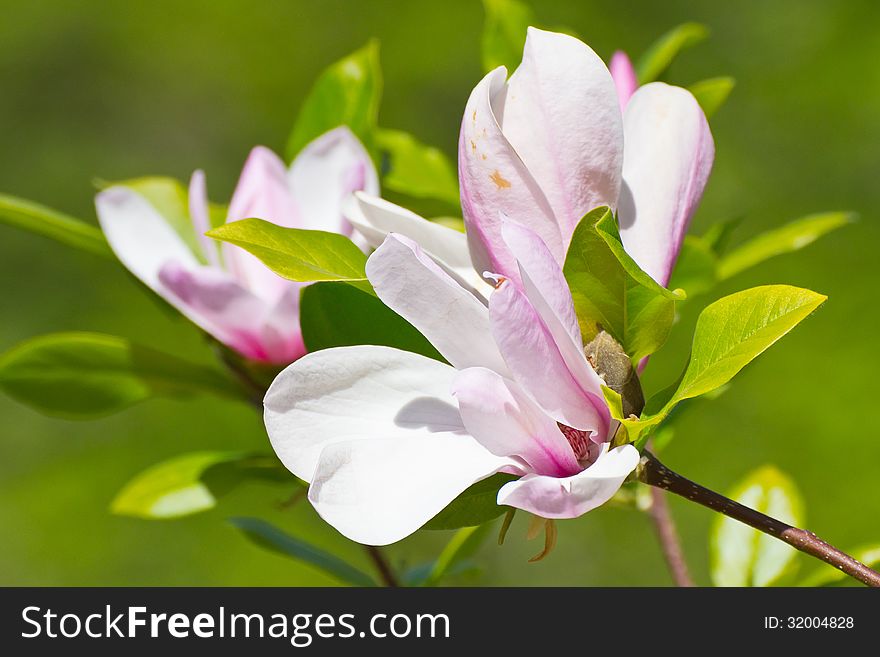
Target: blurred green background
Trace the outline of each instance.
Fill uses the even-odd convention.
[[[556,1],[534,2],[540,24],[570,26],[604,58],[620,47],[638,56],[662,31],[691,19],[711,27],[711,40],[680,56],[667,77],[678,84],[729,73],[739,82],[729,102],[712,120],[717,149],[714,173],[694,226],[699,233],[716,220],[743,215],[739,240],[812,211],[852,208],[862,219],[795,255],[775,259],[727,282],[719,294],[763,283],[792,283],[829,294],[827,305],[741,374],[718,401],[694,403],[663,457],[670,467],[723,491],[754,467],[771,462],[794,477],[806,498],[810,528],[844,548],[880,539],[880,442],[874,378],[878,315],[876,304],[880,154],[880,5],[872,1],[690,3]],[[381,40],[385,87],[380,124],[409,131],[454,156],[461,110],[481,73],[479,41],[484,15],[478,0],[241,2],[224,0],[119,2],[38,0],[0,4],[0,130],[3,136],[0,191],[36,200],[93,222],[93,181],[163,173],[186,180],[194,168],[206,169],[212,198],[227,201],[248,150],[259,143],[281,151],[300,102],[321,69],[375,36]],[[253,547],[224,521],[230,515],[254,513],[368,567],[359,550],[319,521],[307,504],[280,510],[287,488],[255,485],[239,490],[209,513],[168,523],[110,516],[107,507],[114,494],[133,474],[167,457],[201,448],[269,448],[259,418],[249,407],[203,398],[190,401],[151,401],[102,421],[79,423],[47,419],[3,396],[0,400],[0,585],[279,585],[332,584],[323,574]],[[163,311],[117,265],[0,225],[0,350],[36,334],[67,330],[91,330],[119,334],[191,358],[210,359],[209,351],[187,323]],[[558,549],[540,564],[525,563],[541,546],[524,540],[525,522],[518,518],[503,548],[489,541],[478,557],[486,569],[478,582],[500,585],[665,585],[670,583],[646,516],[633,510],[605,508],[561,525]],[[711,513],[675,499],[671,501],[697,581],[708,584],[707,537]],[[653,389],[671,381],[683,363],[695,314],[685,308],[675,339],[651,364],[646,384]],[[425,531],[389,549],[395,562],[413,564],[437,554],[445,535]],[[818,567],[804,559],[804,573]]]

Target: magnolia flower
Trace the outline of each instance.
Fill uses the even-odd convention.
[[[367,275],[380,299],[418,328],[451,365],[396,349],[373,346],[344,347],[312,353],[286,368],[274,381],[265,398],[265,422],[272,445],[285,467],[310,484],[309,499],[320,515],[347,537],[359,542],[380,545],[394,542],[417,530],[472,484],[500,471],[517,476],[499,490],[497,502],[550,519],[576,517],[608,501],[640,461],[633,445],[608,448],[616,426],[602,395],[602,381],[586,359],[570,293],[558,264],[539,236],[525,227],[505,222],[500,232],[520,272],[522,288],[499,276],[487,306],[405,236],[390,234],[367,262]]]
[[[636,82],[619,72],[620,97],[607,67],[589,47],[574,37],[529,28],[522,63],[508,80],[504,66],[489,73],[472,92],[463,117],[459,146],[459,173],[463,211],[471,254],[479,271],[494,271],[517,281],[519,275],[512,256],[501,237],[502,216],[530,228],[541,237],[558,263],[562,263],[575,226],[588,211],[604,204],[617,211],[623,245],[636,262],[659,283],[666,286],[690,219],[701,197],[714,159],[714,146],[707,121],[696,99],[684,89],[656,82],[637,88],[621,113],[622,100]]]
[[[175,224],[135,190],[119,184],[97,194],[96,205],[101,227],[117,257],[137,277],[205,331],[248,359],[286,365],[306,353],[297,316],[301,284],[278,277],[247,251],[225,243],[220,246],[203,234],[211,227],[204,173],[196,170],[189,185],[189,225]],[[350,235],[353,229],[342,215],[341,206],[354,190],[378,191],[377,175],[365,149],[347,128],[341,127],[326,133],[306,146],[288,169],[277,155],[263,146],[252,149],[228,208],[226,222],[258,217],[286,227],[317,229]]]

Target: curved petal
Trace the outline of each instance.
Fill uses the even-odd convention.
[[[459,175],[462,208],[472,260],[478,271],[493,271],[518,280],[516,265],[501,236],[501,215],[505,214],[518,223],[528,226],[537,233],[560,262],[564,256],[563,242],[553,211],[544,193],[503,133],[500,124],[507,90],[505,84],[506,68],[500,67],[485,76],[472,92],[467,104],[462,122],[459,143]]]
[[[592,465],[578,474],[563,479],[541,475],[527,475],[518,480],[507,483],[499,491],[497,500],[499,505],[506,505],[521,509],[545,518],[560,519],[577,517],[603,504],[613,496],[627,477],[637,466],[640,458],[639,453],[632,445],[624,445],[602,453]]]
[[[366,273],[378,296],[383,302],[417,328],[452,365],[460,369],[476,366],[483,366],[503,373],[507,371],[503,358],[493,340],[487,308],[475,297],[447,274],[413,242],[400,235],[391,234],[367,261]]]
[[[511,461],[493,455],[466,434],[437,433],[432,435],[395,437],[337,442],[326,447],[322,452],[309,492],[309,499],[321,517],[351,540],[370,545],[384,545],[395,542],[415,532],[471,485],[507,467]]]
[[[377,173],[365,148],[349,128],[342,126],[321,135],[304,147],[294,160],[289,171],[289,182],[300,211],[300,227],[351,235],[352,228],[343,215],[343,204],[354,191],[363,190],[371,194],[377,194],[379,187]]]
[[[297,318],[281,328],[269,324],[270,307],[261,299],[242,286],[227,273],[212,267],[184,267],[172,261],[165,264],[159,272],[159,292],[192,321],[221,341],[247,358],[260,361],[286,364],[300,356],[304,351]]]
[[[298,477],[311,482],[323,448],[344,440],[400,437],[411,439],[441,433],[465,434],[460,415],[450,391],[455,372],[449,365],[409,352],[381,346],[355,346],[326,349],[308,354],[282,371],[273,382],[264,398],[264,421],[272,445],[282,463]]]
[[[624,247],[637,263],[661,285],[667,284],[691,218],[699,203],[714,161],[714,144],[707,120],[695,98],[686,90],[661,83],[652,83],[642,87],[632,96],[625,115],[626,142],[623,174],[624,184],[619,205],[620,232]]]
[[[374,249],[382,244],[388,234],[393,232],[404,236],[417,243],[451,275],[480,296],[487,298],[492,289],[475,270],[470,258],[465,234],[437,223],[427,220],[408,210],[380,198],[357,191],[344,206],[343,211],[349,221]]]
[[[609,70],[615,85],[622,113],[624,111],[631,97],[639,87],[636,73],[629,57],[622,51],[616,51],[612,56],[609,65]]]
[[[452,393],[457,400],[464,425],[468,432],[490,452],[499,456],[519,456],[528,464],[533,472],[546,475],[563,477],[575,474],[581,470],[572,448],[554,420],[540,409],[515,383],[485,368],[469,368],[460,372],[454,381]]]
[[[299,227],[301,219],[296,203],[288,187],[286,167],[280,158],[267,148],[258,145],[251,152],[246,162],[229,206],[227,223],[247,218],[257,218],[287,227]],[[275,303],[287,289],[286,281],[274,273],[254,256],[241,248],[224,242],[222,246],[225,263],[228,268],[243,285],[270,303]]]
[[[524,294],[508,281],[503,281],[490,298],[490,312],[492,332],[506,363],[516,380],[549,415],[562,424],[581,430],[594,432],[592,437],[595,442],[604,442],[607,438],[610,425],[610,414],[602,396],[584,387],[584,381],[576,377],[569,368],[551,332]]]
[[[521,64],[510,78],[501,123],[504,134],[520,156],[548,199],[559,224],[564,246],[567,246],[576,225],[587,212],[599,206],[616,207],[620,189],[624,147],[622,118],[614,82],[604,63],[589,46],[569,35],[545,31],[529,27]]]
[[[123,186],[113,186],[98,193],[95,202],[100,225],[113,251],[126,268],[153,290],[161,294],[158,274],[163,265],[170,261],[175,261],[186,267],[196,267],[199,263],[189,248],[152,205],[142,196],[131,189]]]
[[[204,234],[211,229],[205,174],[202,170],[196,170],[191,176],[188,194],[188,200],[190,216],[195,230],[197,240],[208,263],[214,266],[220,266],[217,242]]]

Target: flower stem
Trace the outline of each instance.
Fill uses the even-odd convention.
[[[679,587],[693,587],[694,583],[691,578],[679,537],[666,500],[666,492],[659,488],[651,487],[651,506],[649,511],[661,548],[674,582]]]
[[[379,572],[380,578],[384,586],[395,588],[399,586],[396,575],[379,547],[368,545],[364,545],[365,550]]]
[[[637,470],[639,480],[648,485],[671,492],[739,521],[780,540],[803,552],[834,566],[844,573],[871,587],[880,587],[880,574],[806,530],[794,527],[743,505],[691,481],[668,469],[651,452],[645,451]]]

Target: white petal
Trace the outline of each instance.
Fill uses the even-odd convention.
[[[447,274],[413,242],[400,235],[391,234],[370,258],[366,266],[366,273],[380,299],[419,330],[452,365],[459,369],[481,366],[503,374],[508,371],[492,336],[488,308]]]
[[[577,517],[607,502],[618,490],[626,478],[638,465],[640,458],[638,451],[631,445],[624,445],[602,453],[592,465],[577,475],[565,478],[558,478],[541,475],[527,475],[518,480],[507,483],[499,491],[497,503],[525,510],[541,517],[559,519]]]

